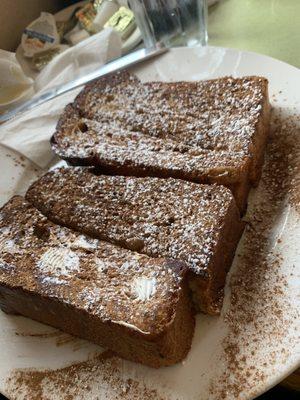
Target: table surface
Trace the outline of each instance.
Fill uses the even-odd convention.
[[[221,1],[210,7],[208,23],[209,41],[210,45],[234,48],[262,53],[286,62],[299,68],[300,66],[300,0],[219,0]]]
[[[256,52],[268,55],[300,68],[300,0],[222,0],[210,8],[208,22],[209,44],[215,46],[229,47]],[[277,386],[257,399],[261,400],[293,400],[299,399],[299,393],[292,392],[280,386]],[[0,394],[0,400],[6,400],[6,398]]]

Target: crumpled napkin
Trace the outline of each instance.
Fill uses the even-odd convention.
[[[33,96],[34,92],[33,85],[33,80],[25,75],[14,53],[0,49],[0,113],[6,111],[10,107],[18,105],[21,102]]]
[[[55,130],[57,121],[65,106],[74,99],[80,90],[79,88],[45,103],[1,125],[0,126],[0,143],[5,145],[17,151],[29,159],[42,168],[46,168],[54,157],[50,147],[49,140]],[[50,62],[41,72],[37,77],[34,83],[35,92],[39,94],[53,86],[65,83],[94,70],[109,61],[113,59],[121,56],[121,39],[117,32],[110,28],[108,28],[77,44],[59,55]]]

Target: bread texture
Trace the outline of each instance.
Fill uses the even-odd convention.
[[[0,230],[0,308],[7,313],[19,314],[50,325],[76,336],[90,340],[111,350],[121,357],[153,367],[157,367],[174,364],[185,358],[190,348],[194,330],[194,319],[190,304],[185,265],[178,261],[162,258],[151,258],[81,234],[52,223],[20,196],[15,196],[1,209]]]
[[[232,192],[241,211],[245,211],[249,189],[257,184],[261,174],[264,152],[269,130],[269,116],[268,83],[265,78],[253,76],[240,78],[227,77],[205,81],[193,82],[153,82],[141,83],[136,76],[124,72],[95,81],[86,86],[73,103],[67,106],[58,123],[56,131],[51,140],[53,151],[73,165],[92,165],[98,167],[104,173],[116,175],[171,177],[201,183],[215,183],[227,186]]]
[[[189,269],[189,281],[196,310],[211,314],[219,314],[222,305],[225,280],[244,226],[230,190],[220,185],[203,185],[174,179],[144,178],[117,176],[97,175],[91,169],[78,167],[56,169],[47,173],[29,188],[25,198],[51,220],[56,223],[130,250],[152,257],[177,259],[185,263]]]

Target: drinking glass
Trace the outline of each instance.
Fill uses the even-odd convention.
[[[144,41],[145,47],[151,47],[157,42],[162,42],[169,47],[176,46],[192,46],[200,44],[204,46],[207,42],[207,4],[206,0],[129,0],[129,4],[135,16],[137,24],[141,32]]]

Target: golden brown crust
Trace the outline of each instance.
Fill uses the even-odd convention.
[[[211,266],[209,268],[212,273],[211,279],[197,279],[194,273],[189,275],[189,283],[192,290],[193,298],[197,310],[207,310],[208,314],[215,315],[219,314],[222,308],[224,295],[224,288],[227,274],[231,266],[235,253],[236,248],[243,232],[245,224],[240,220],[238,210],[234,202],[231,202],[228,207],[226,214],[223,219],[221,227],[218,232],[218,239],[213,256],[210,261]]]
[[[214,185],[201,185],[174,179],[142,178],[96,175],[89,170],[78,167],[57,169],[46,174],[29,188],[26,197],[30,202],[49,218],[57,223],[138,252],[153,257],[164,257],[176,259],[186,262],[200,287],[196,296],[198,310],[208,313],[214,314],[219,312],[222,298],[218,290],[224,286],[227,269],[228,270],[243,228],[234,199],[226,187]],[[227,240],[232,237],[228,246]]]
[[[261,102],[261,109],[262,111],[260,117],[257,121],[255,129],[255,134],[253,138],[253,156],[250,171],[249,181],[253,186],[257,186],[259,182],[261,176],[264,159],[265,150],[269,134],[270,126],[270,119],[271,107],[269,102],[268,87],[268,82],[269,81],[265,80],[262,85],[262,92],[263,94]]]
[[[59,121],[56,132],[52,138],[52,147],[57,154],[74,165],[95,165],[106,173],[139,176],[171,177],[201,183],[215,183],[222,184],[230,188],[239,186],[245,188],[256,183],[260,174],[266,140],[268,135],[269,115],[267,80],[259,77],[247,77],[235,79],[228,77],[200,82],[178,82],[174,83],[152,82],[142,84],[134,77],[125,72],[98,81],[86,87],[66,110]],[[247,190],[239,190],[241,210],[246,206]]]
[[[41,214],[22,198],[16,195],[1,209],[0,232],[0,306],[4,312],[23,315],[58,328],[66,332],[92,341],[112,350],[121,357],[155,367],[176,363],[185,357],[190,347],[193,334],[194,322],[189,300],[185,266],[178,261],[163,259],[152,259],[88,237],[51,223]]]

